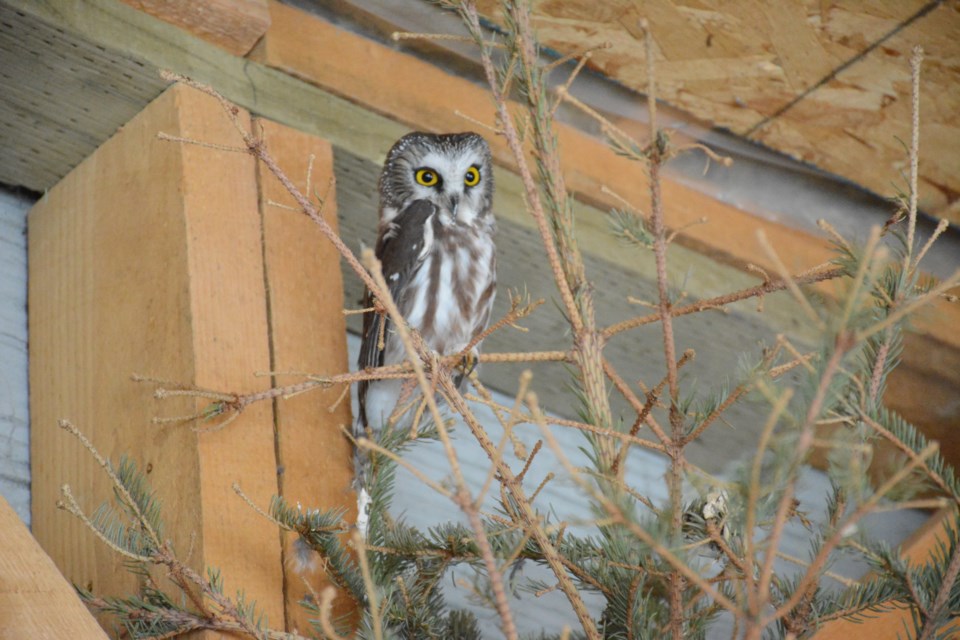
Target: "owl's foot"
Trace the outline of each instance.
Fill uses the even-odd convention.
[[[479,363],[479,354],[476,349],[472,349],[463,355],[460,363],[456,366],[457,372],[454,377],[455,384],[459,387],[461,387],[464,379],[468,377],[475,370]]]
[[[476,349],[472,349],[462,356],[461,362],[458,368],[463,372],[463,376],[467,377],[475,370],[479,363],[479,354]]]

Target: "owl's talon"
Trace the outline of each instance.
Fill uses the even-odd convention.
[[[462,356],[461,363],[459,366],[463,373],[464,377],[468,377],[476,368],[479,362],[479,355],[475,350],[471,350]]]

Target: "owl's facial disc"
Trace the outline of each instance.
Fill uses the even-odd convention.
[[[412,170],[413,184],[413,199],[426,199],[437,205],[440,211],[440,221],[446,225],[473,225],[482,206],[482,177],[478,163],[473,159],[466,156],[452,161],[448,158],[428,156]]]
[[[379,184],[381,199],[381,224],[389,222],[401,211],[417,200],[427,200],[438,208],[437,221],[446,226],[473,227],[480,225],[485,227],[494,225],[491,209],[493,182],[488,145],[479,135],[468,133],[434,135],[421,132],[414,132],[400,139],[389,152]]]

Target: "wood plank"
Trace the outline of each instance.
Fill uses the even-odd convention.
[[[844,620],[831,621],[825,625],[813,636],[814,640],[847,640],[851,638],[870,638],[870,640],[897,640],[913,629],[910,609],[903,607],[873,615],[859,622]],[[929,562],[938,545],[947,543],[947,527],[957,529],[958,523],[955,507],[948,507],[933,514],[926,524],[901,545],[901,555],[910,565],[915,567]],[[960,620],[955,620],[948,629],[960,635]]]
[[[43,640],[55,640],[67,637],[78,640],[105,640],[107,636],[82,602],[73,587],[63,576],[4,498],[0,495],[0,537],[4,542],[4,551],[0,555],[0,640],[28,638]]]
[[[342,279],[339,253],[305,214],[269,205],[270,201],[295,206],[293,199],[261,162],[258,167],[271,342],[271,370],[279,372],[309,372],[318,376],[348,371]],[[291,504],[300,504],[309,509],[344,509],[348,523],[356,520],[356,501],[353,486],[352,448],[340,429],[351,425],[349,388],[342,399],[343,385],[324,390],[316,390],[276,402],[277,463],[280,494]],[[326,141],[259,118],[267,146],[285,172],[304,193],[325,195],[324,218],[337,229],[337,204],[335,188],[327,191],[333,176],[333,149]],[[287,630],[311,633],[308,612],[298,603],[311,593],[320,593],[329,583],[319,565],[302,575],[293,570],[291,560],[293,536],[288,534],[282,540],[285,559],[284,586]],[[335,602],[334,614],[338,616],[355,610],[355,603],[342,592]],[[286,384],[297,380],[283,375],[274,377],[275,384]],[[313,159],[310,185],[306,184],[311,155]]]
[[[277,489],[272,410],[266,403],[250,407],[223,432],[198,434],[183,424],[152,425],[152,416],[191,414],[209,401],[155,400],[146,386],[130,381],[130,373],[138,372],[206,387],[244,392],[265,389],[270,381],[252,374],[270,366],[254,159],[241,154],[218,154],[208,149],[159,141],[158,131],[234,145],[237,135],[213,99],[180,86],[167,91],[36,203],[29,216],[29,306],[34,530],[39,541],[71,580],[105,595],[134,592],[137,582],[123,569],[122,560],[93,537],[77,520],[54,508],[61,483],[70,483],[89,512],[112,495],[110,484],[88,453],[56,427],[57,418],[70,418],[111,460],[128,453],[141,465],[164,507],[166,534],[183,558],[199,569],[209,565],[222,569],[228,595],[242,585],[272,621],[284,620],[279,538],[274,526],[250,511],[230,490],[236,480],[255,501],[265,505]]]
[[[766,29],[784,72],[794,94],[798,94],[812,86],[832,71],[842,61],[829,55],[818,38],[818,32],[809,21],[806,7],[798,3],[790,2],[767,3],[761,1],[746,10],[751,13],[755,12],[766,17]]]
[[[164,21],[186,30],[238,56],[246,55],[264,33],[270,21],[266,0],[120,0],[129,5]]]
[[[262,239],[255,161],[244,154],[227,154],[187,144],[181,147],[183,170],[180,183],[184,196],[192,342],[194,382],[202,388],[227,389],[245,393],[269,388],[269,379],[255,375],[269,367],[269,326],[266,312]],[[272,408],[264,402],[246,409],[228,428],[197,437],[205,565],[220,568],[226,578],[227,594],[242,587],[249,599],[254,600],[278,627],[283,617],[279,539],[275,525],[256,514],[234,494],[231,485],[237,481],[254,501],[265,506],[277,491],[275,445]],[[218,103],[210,97],[180,86],[174,90],[180,120],[178,135],[209,142],[237,145],[241,140]],[[249,117],[241,111],[241,118],[246,125]]]

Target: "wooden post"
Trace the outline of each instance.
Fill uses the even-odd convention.
[[[252,511],[230,489],[234,481],[263,508],[278,492],[311,508],[350,505],[351,456],[337,425],[350,423],[348,403],[332,414],[327,409],[341,390],[303,396],[275,412],[269,401],[251,405],[223,430],[197,433],[184,423],[153,424],[152,417],[192,414],[210,401],[182,398],[157,401],[148,386],[130,381],[132,372],[217,390],[245,393],[267,389],[271,378],[254,374],[279,368],[331,373],[347,370],[339,261],[303,216],[271,207],[261,210],[256,161],[252,156],[157,139],[158,132],[224,145],[240,145],[237,133],[215,100],[197,91],[174,85],[46,194],[29,214],[29,300],[34,532],[69,579],[107,596],[128,593],[138,587],[117,557],[72,517],[54,508],[62,484],[69,483],[88,513],[113,495],[108,481],[87,452],[56,426],[58,418],[69,418],[114,462],[124,453],[137,460],[160,498],[168,537],[181,557],[196,568],[219,567],[228,596],[243,588],[247,601],[255,600],[273,628],[282,628],[286,619],[303,629],[302,621],[285,608],[281,537],[275,526]],[[286,166],[285,142],[291,139],[291,176],[302,176],[308,148],[318,154],[315,182],[327,186],[332,155],[323,142],[264,124],[278,143],[272,151]],[[292,235],[285,225],[300,225]],[[268,314],[267,282],[272,292]]]
[[[314,223],[302,213],[274,206],[273,202],[295,207],[294,200],[263,164],[258,167],[264,235],[265,258],[273,372],[308,372],[320,375],[341,373],[348,370],[342,281],[339,254]],[[279,401],[275,406],[279,492],[290,504],[301,504],[306,508],[344,508],[349,522],[356,521],[356,500],[352,490],[352,448],[340,429],[351,425],[349,390],[341,386],[314,391]],[[262,130],[266,144],[285,172],[303,193],[324,198],[323,216],[337,230],[337,206],[333,182],[333,152],[328,142],[265,120],[256,121],[257,130]],[[319,567],[301,576],[286,562],[284,588],[288,630],[310,631],[307,612],[299,603],[309,592],[304,579],[317,594],[327,584]],[[335,600],[334,616],[342,615],[357,607],[347,596]],[[293,536],[285,535],[283,549],[285,559],[290,557]],[[274,384],[287,384],[298,379],[278,374]]]

